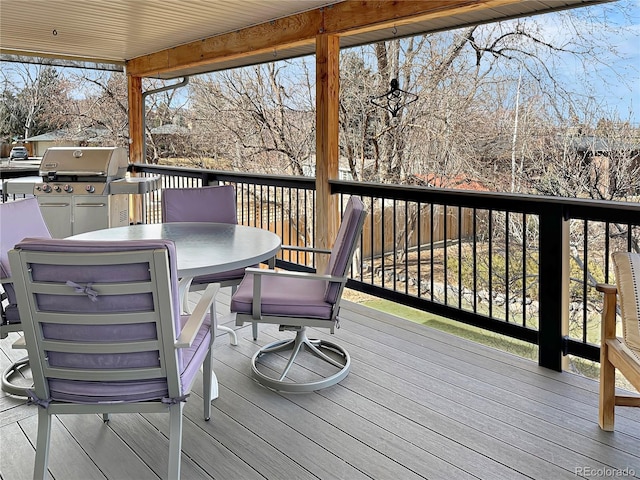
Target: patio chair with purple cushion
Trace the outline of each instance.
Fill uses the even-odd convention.
[[[162,190],[162,217],[164,222],[208,222],[237,224],[237,208],[235,188],[230,185],[222,185],[191,188],[170,188]],[[196,291],[204,289],[208,284],[216,283],[223,287],[231,287],[233,293],[244,276],[245,268],[225,272],[195,277],[191,283],[190,291]],[[230,340],[233,345],[237,345],[237,339],[234,331],[220,325],[219,329],[227,331],[231,336]],[[257,325],[254,329],[254,338],[257,337]],[[189,306],[185,304],[183,308],[187,311]],[[189,299],[187,294],[185,300]]]
[[[50,238],[51,236],[42,215],[36,198],[28,198],[0,204],[0,282],[3,288],[2,301],[0,308],[0,338],[6,338],[10,332],[22,332],[22,327],[11,277],[11,272],[8,260],[8,251],[25,237],[39,237]],[[26,387],[11,382],[11,378],[21,370],[28,367],[28,355],[12,364],[2,372],[1,385],[2,390],[13,395],[26,396]]]
[[[102,413],[106,421],[111,413],[169,413],[169,450],[167,478],[178,479],[180,475],[183,407],[202,365],[203,368],[204,418],[208,420],[211,413],[211,400],[217,396],[217,384],[211,367],[215,320],[213,307],[218,285],[207,287],[191,316],[180,315],[175,245],[167,240],[137,240],[105,242],[49,239],[25,239],[8,253],[34,381],[34,388],[28,392],[32,402],[38,406],[38,426],[34,478],[44,478],[47,470],[52,415]]]
[[[333,385],[345,378],[350,368],[350,358],[348,352],[337,344],[324,340],[310,340],[306,333],[308,327],[327,328],[333,333],[339,321],[340,302],[352,258],[361,234],[366,212],[360,198],[352,196],[347,204],[325,274],[315,274],[258,269],[249,269],[231,300],[231,311],[236,317],[236,325],[242,325],[246,322],[260,322],[280,325],[280,330],[291,330],[296,332],[295,338],[277,341],[264,346],[252,356],[252,374],[259,383],[271,389],[288,392],[309,392]],[[291,370],[303,349],[307,349],[312,355],[326,362],[329,366],[322,364],[321,371],[328,369],[327,375],[302,376],[302,368]],[[261,360],[268,360],[267,367],[273,370],[279,355],[270,355],[291,349],[292,353],[280,373],[275,376],[258,367]]]

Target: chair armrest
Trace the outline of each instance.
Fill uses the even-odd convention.
[[[279,276],[296,278],[306,280],[319,280],[342,283],[346,283],[346,277],[339,277],[323,274],[319,274],[308,272],[298,272],[282,270],[278,271],[270,269],[263,269],[251,267],[245,269],[245,274],[250,273],[255,275],[253,276]]]
[[[215,298],[220,288],[219,284],[209,284],[209,285],[204,292],[180,333],[174,344],[175,348],[189,348],[193,343],[197,334],[201,327],[207,314],[215,300]],[[213,317],[210,321],[214,322]]]
[[[311,247],[305,247],[289,245],[283,245],[282,244],[281,249],[287,250],[307,252],[325,254],[332,254],[331,250],[327,249],[323,249]]]
[[[601,320],[601,343],[603,344],[608,339],[612,339],[616,338],[616,321],[617,299],[617,288],[615,285],[605,284],[596,284],[596,290],[603,293],[604,293],[603,306]]]
[[[595,288],[598,291],[606,294],[617,293],[617,289],[616,285],[600,283],[598,283]]]
[[[262,317],[261,310],[261,276],[279,276],[304,280],[318,280],[343,283],[347,281],[346,277],[336,277],[329,275],[302,272],[280,271],[255,268],[246,268],[245,274],[254,274],[253,286],[252,318],[257,320]]]
[[[11,348],[14,349],[27,349],[25,337],[23,336],[22,336],[13,343]]]

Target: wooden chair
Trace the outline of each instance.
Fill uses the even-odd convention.
[[[236,325],[242,325],[246,322],[256,322],[280,325],[280,330],[289,330],[296,333],[294,338],[274,342],[260,348],[252,357],[252,374],[259,383],[271,389],[288,392],[308,392],[331,386],[345,378],[350,368],[350,356],[345,349],[334,343],[324,340],[308,339],[307,327],[327,328],[332,334],[339,321],[340,302],[353,255],[361,234],[366,212],[360,197],[351,197],[347,205],[337,237],[333,247],[326,272],[322,274],[255,269],[247,269],[247,273],[232,298],[230,310],[236,317]],[[293,380],[293,375],[289,375],[300,353],[304,348],[324,362],[329,373],[318,378],[306,380]],[[292,351],[282,371],[274,375],[268,374],[258,367],[259,360],[287,350]]]
[[[11,271],[8,259],[8,252],[25,237],[37,237],[50,238],[51,236],[41,213],[37,199],[33,197],[0,204],[0,283],[2,283],[3,291],[0,295],[0,338],[6,338],[10,332],[19,332],[23,331],[11,277]],[[26,396],[26,387],[13,383],[11,379],[21,370],[29,365],[28,357],[26,356],[12,364],[2,372],[0,389],[15,396]]]
[[[617,286],[602,284],[597,285],[596,289],[604,294],[604,302],[602,316],[601,351],[600,360],[599,426],[604,430],[614,431],[615,406],[640,406],[640,396],[616,394],[615,378],[617,370],[640,392],[640,254],[619,252],[612,255]],[[623,336],[618,338],[616,328],[617,296],[619,300]]]
[[[138,240],[110,242],[47,239],[25,239],[8,253],[35,387],[27,392],[39,411],[34,478],[43,479],[47,471],[52,414],[102,414],[106,422],[112,413],[169,413],[169,437],[168,478],[180,479],[183,407],[193,383],[203,366],[204,418],[208,420],[211,413],[211,400],[217,396],[217,385],[212,369],[212,345],[215,334],[214,302],[218,286],[212,285],[206,289],[191,316],[180,315],[175,245],[167,240],[142,241]]]

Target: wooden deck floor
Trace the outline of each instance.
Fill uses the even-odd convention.
[[[489,480],[530,478],[548,480],[588,478],[640,478],[640,409],[618,409],[616,433],[601,432],[597,424],[597,382],[568,373],[557,373],[540,368],[534,363],[348,302],[343,306],[341,327],[331,339],[349,349],[353,363],[350,375],[338,385],[316,393],[283,395],[262,388],[250,378],[249,358],[256,349],[249,325],[239,330],[239,346],[230,346],[225,335],[216,340],[215,370],[220,384],[220,397],[214,401],[213,418],[207,423],[202,418],[201,383],[185,406],[182,479],[389,479],[393,480],[482,478]],[[49,468],[54,479],[154,479],[166,477],[168,415],[119,415],[105,425],[97,415],[87,416],[62,416],[54,423]],[[31,479],[37,421],[35,406],[25,405],[25,401],[0,393],[0,476],[5,480]],[[9,347],[16,336],[0,341],[0,367],[21,354]],[[287,335],[275,327],[260,326],[259,345]],[[219,311],[228,311],[228,294],[219,296]]]

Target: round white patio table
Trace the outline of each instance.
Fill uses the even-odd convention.
[[[98,230],[75,235],[67,238],[82,240],[132,240],[163,239],[172,240],[176,245],[178,276],[190,278],[202,275],[220,273],[250,266],[270,259],[280,250],[281,240],[277,235],[267,230],[248,226],[219,223],[193,222],[174,222],[176,223],[142,224]]]

